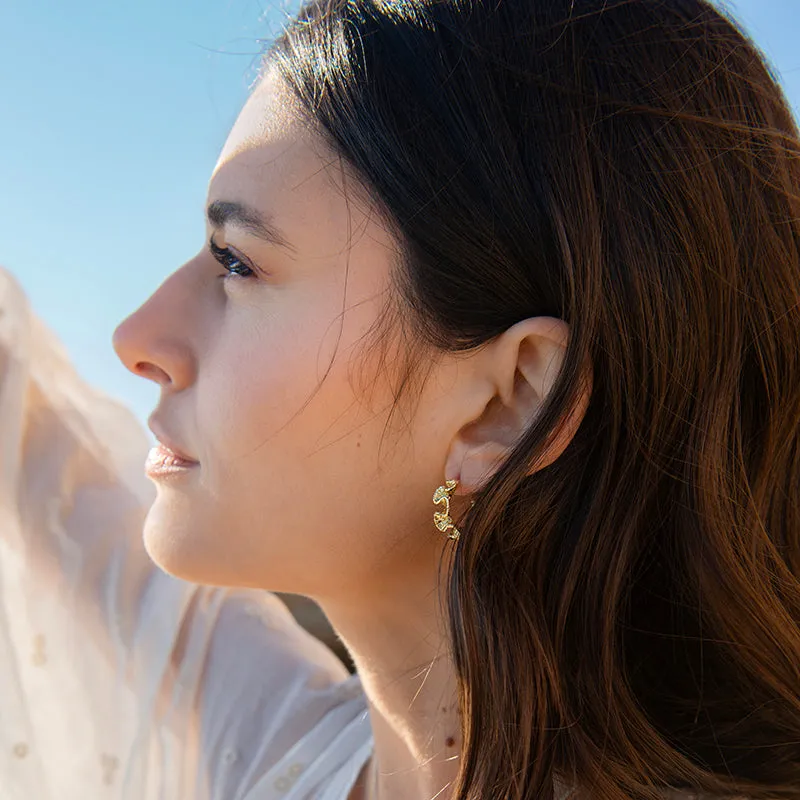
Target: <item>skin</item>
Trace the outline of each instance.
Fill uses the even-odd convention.
[[[206,234],[257,271],[251,276],[228,275],[206,246],[175,272],[114,332],[114,348],[128,369],[161,385],[160,401],[150,420],[152,429],[200,464],[179,477],[157,481],[157,496],[144,528],[144,543],[151,558],[168,573],[202,584],[251,587],[305,594],[319,602],[352,654],[366,692],[377,747],[351,798],[446,798],[458,770],[460,741],[453,668],[447,654],[437,570],[442,550],[455,545],[433,526],[432,492],[448,478],[461,481],[450,507],[455,517],[540,409],[564,358],[569,326],[549,316],[524,319],[477,351],[457,354],[429,353],[433,365],[411,417],[401,412],[386,430],[393,398],[392,359],[403,353],[401,337],[389,342],[389,361],[380,361],[365,348],[365,337],[385,307],[397,245],[373,207],[357,198],[339,159],[303,124],[283,85],[269,71],[250,97],[230,133],[209,182],[208,199],[244,202],[281,227],[294,250],[266,243],[239,225],[207,226]],[[588,395],[567,416],[567,425],[537,469],[559,457],[585,412]]]

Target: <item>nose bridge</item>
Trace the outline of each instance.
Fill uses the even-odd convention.
[[[113,335],[112,342],[117,355],[126,367],[136,375],[153,380],[163,387],[169,386],[178,391],[194,382],[196,369],[194,352],[191,342],[190,324],[193,316],[190,308],[191,294],[187,289],[184,267],[169,276],[141,306],[119,324]]]

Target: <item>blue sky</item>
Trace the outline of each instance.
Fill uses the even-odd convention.
[[[298,6],[293,0],[141,0],[124,4],[100,0],[20,0],[6,4],[0,15],[4,40],[0,53],[0,95],[6,120],[0,132],[0,262],[21,280],[37,313],[59,334],[79,371],[95,386],[128,404],[144,423],[158,400],[158,387],[129,374],[116,358],[109,341],[116,324],[142,303],[166,276],[201,249],[204,235],[203,209],[208,180],[228,132],[246,98],[260,48],[259,41],[276,34],[285,14]],[[727,3],[774,64],[796,113],[800,112],[800,0],[733,0]]]

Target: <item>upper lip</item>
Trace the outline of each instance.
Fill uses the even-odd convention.
[[[148,426],[159,442],[161,444],[181,459],[188,462],[199,463],[197,460],[188,455],[179,448],[160,428],[157,422],[151,417],[148,421]]]

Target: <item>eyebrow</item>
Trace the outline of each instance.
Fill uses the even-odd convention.
[[[246,230],[256,237],[265,241],[283,248],[293,253],[298,252],[282,231],[276,226],[272,220],[263,216],[256,210],[239,202],[231,201],[216,200],[207,206],[206,213],[209,224],[216,228],[221,228],[228,224],[237,226]]]

